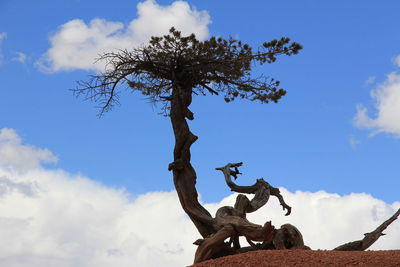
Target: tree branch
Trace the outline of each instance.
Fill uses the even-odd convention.
[[[219,93],[215,91],[211,88],[210,87],[203,83],[200,84],[200,85],[207,89],[211,94],[219,95]]]
[[[365,237],[361,240],[359,240],[347,243],[337,247],[333,250],[346,251],[361,251],[365,250],[371,246],[376,241],[382,236],[385,235],[383,232],[391,223],[397,219],[400,214],[400,208],[396,213],[387,220],[384,222],[373,231],[369,233],[365,233],[364,235]]]
[[[239,204],[239,197],[234,207],[238,207],[242,212],[248,213],[253,212],[257,210],[263,206],[268,202],[270,195],[277,197],[280,203],[284,210],[287,210],[286,216],[291,213],[291,207],[285,203],[284,199],[280,193],[279,189],[272,186],[262,178],[258,179],[256,183],[250,186],[240,186],[236,184],[232,181],[231,176],[233,176],[236,180],[238,174],[241,174],[238,169],[244,163],[241,162],[237,163],[229,163],[223,167],[216,168],[216,170],[221,170],[225,176],[225,180],[227,184],[231,189],[233,191],[240,193],[250,194],[254,194],[254,198],[250,201],[246,198],[241,199]],[[234,170],[230,169],[234,167]]]

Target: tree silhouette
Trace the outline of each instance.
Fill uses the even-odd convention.
[[[173,172],[173,180],[182,207],[203,237],[194,242],[198,247],[195,257],[195,263],[211,258],[256,249],[278,249],[305,248],[300,231],[289,223],[276,230],[269,221],[263,226],[251,223],[246,218],[246,213],[253,212],[265,204],[271,195],[278,198],[283,208],[287,210],[286,216],[290,214],[291,208],[285,202],[278,189],[261,179],[251,186],[237,186],[230,177],[236,178],[239,173],[238,167],[243,163],[231,163],[216,169],[223,172],[227,185],[234,191],[240,193],[233,207],[226,206],[219,209],[214,218],[199,202],[196,187],[196,173],[190,162],[191,158],[190,147],[199,138],[191,132],[187,120],[194,120],[194,114],[189,108],[192,101],[192,95],[222,95],[227,103],[239,98],[263,103],[276,102],[287,92],[281,87],[278,80],[264,76],[252,77],[252,67],[256,64],[274,63],[280,55],[290,56],[298,53],[303,47],[286,37],[264,43],[256,50],[238,40],[212,37],[204,41],[198,41],[194,35],[184,36],[172,27],[168,34],[161,37],[152,37],[148,45],[130,50],[123,50],[104,54],[98,60],[106,62],[105,72],[93,76],[87,81],[81,81],[74,91],[78,95],[83,95],[101,104],[100,115],[112,109],[119,99],[119,92],[123,87],[140,92],[151,100],[162,104],[162,113],[170,118],[175,138],[174,160],[167,168]],[[242,248],[239,243],[238,236],[245,236],[251,247]],[[253,200],[249,200],[244,194],[254,194]],[[223,241],[230,237],[229,243]]]

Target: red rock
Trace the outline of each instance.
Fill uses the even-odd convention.
[[[310,250],[262,250],[258,251],[254,251],[241,254],[228,256],[206,261],[191,266],[194,267],[219,267],[223,266],[232,267],[281,267],[302,266],[306,267],[345,266],[374,267],[400,267],[400,250],[374,251],[348,251]]]

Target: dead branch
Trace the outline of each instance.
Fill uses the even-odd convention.
[[[270,195],[277,197],[280,203],[284,210],[287,210],[286,216],[291,213],[291,207],[286,204],[281,194],[279,189],[272,186],[262,178],[257,179],[256,183],[250,186],[240,186],[236,184],[232,181],[231,176],[233,176],[236,180],[238,174],[241,174],[238,169],[244,163],[240,162],[238,163],[229,163],[223,167],[216,168],[216,170],[221,170],[223,173],[227,184],[233,192],[248,194],[254,194],[253,200],[249,201],[246,196],[240,198],[241,203],[239,203],[239,197],[238,197],[236,206],[241,209],[246,213],[254,212],[263,206],[268,202]]]
[[[385,235],[383,232],[391,223],[397,219],[400,214],[400,208],[396,213],[387,220],[384,222],[373,231],[369,233],[365,233],[364,235],[365,237],[361,240],[359,240],[347,243],[337,247],[333,250],[346,251],[362,251],[367,249],[378,240],[381,236]]]

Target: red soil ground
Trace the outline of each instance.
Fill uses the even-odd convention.
[[[205,261],[191,266],[194,267],[222,267],[220,266],[234,267],[238,266],[245,267],[284,267],[297,266],[312,267],[319,266],[323,267],[328,266],[338,266],[381,267],[400,267],[400,250],[374,251],[351,251],[301,250],[260,250],[236,255],[228,256],[212,260]]]

